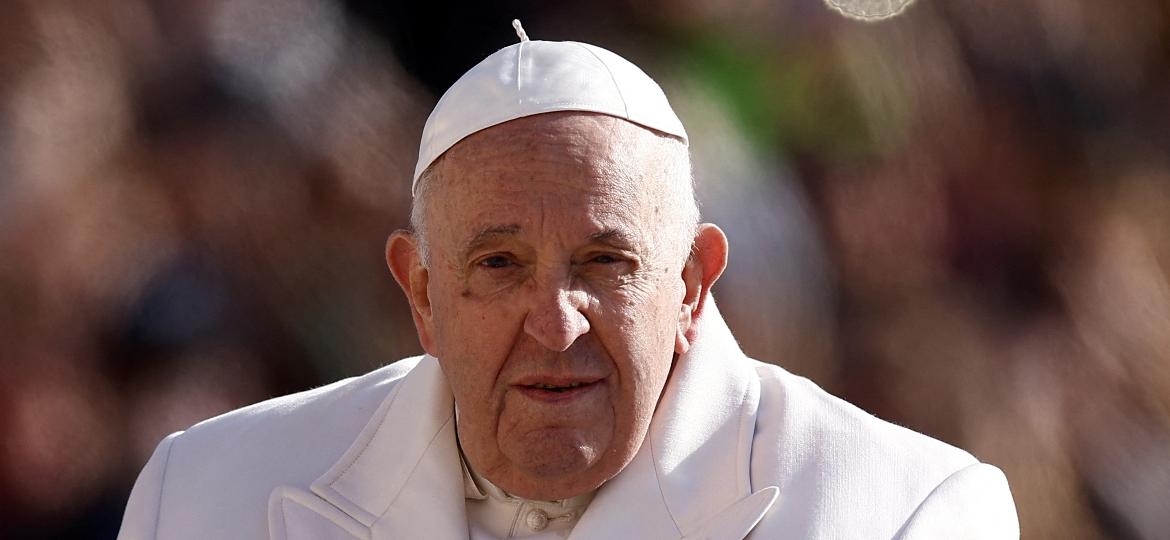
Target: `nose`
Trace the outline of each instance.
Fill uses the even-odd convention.
[[[541,293],[533,303],[525,321],[524,328],[525,332],[546,348],[558,352],[566,351],[578,338],[590,331],[590,323],[582,311],[586,306],[587,298],[584,292],[572,290],[564,287],[556,287],[549,291]]]

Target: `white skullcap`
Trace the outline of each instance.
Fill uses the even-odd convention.
[[[681,138],[685,144],[688,137],[660,87],[638,67],[614,53],[589,44],[574,42],[529,41],[517,21],[513,21],[522,42],[498,50],[465,73],[441,98],[425,124],[412,184],[412,194],[421,174],[446,151],[462,139],[480,130],[518,118],[556,111],[583,111],[600,113],[624,119]]]

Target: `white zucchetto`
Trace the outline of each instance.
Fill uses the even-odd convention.
[[[418,159],[412,182],[412,194],[422,173],[446,151],[467,136],[489,127],[522,117],[557,111],[580,111],[600,113],[624,119],[688,141],[686,132],[658,84],[635,65],[608,50],[580,42],[529,41],[517,21],[513,21],[521,42],[498,50],[472,68],[444,93],[424,126]]]

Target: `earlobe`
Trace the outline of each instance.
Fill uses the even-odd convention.
[[[694,241],[694,246],[690,257],[683,268],[682,275],[685,291],[679,317],[679,330],[676,337],[676,352],[680,354],[686,351],[697,337],[697,321],[701,315],[711,288],[722,274],[727,264],[728,243],[725,234],[715,224],[705,223],[700,226]]]
[[[423,349],[429,354],[436,356],[433,338],[433,326],[431,305],[428,288],[429,272],[424,265],[417,247],[417,241],[412,232],[400,230],[395,232],[389,237],[386,247],[386,259],[389,269],[406,296],[410,306],[413,320]]]

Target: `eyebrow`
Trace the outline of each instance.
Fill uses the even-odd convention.
[[[471,253],[485,245],[502,237],[513,236],[517,235],[521,230],[520,224],[507,224],[505,225],[495,225],[484,228],[475,234],[465,245],[462,251],[462,259],[466,260]]]
[[[466,242],[461,252],[462,260],[468,259],[472,253],[486,245],[505,237],[512,237],[518,235],[522,229],[519,224],[506,224],[489,226],[479,231]],[[624,230],[613,228],[609,228],[589,235],[588,239],[592,243],[606,244],[619,249],[632,249],[636,244],[631,236]]]
[[[625,249],[631,249],[635,244],[632,237],[625,231],[618,229],[608,228],[604,230],[590,235],[588,239],[592,242],[607,244],[614,247]]]

